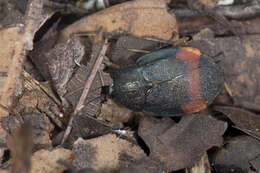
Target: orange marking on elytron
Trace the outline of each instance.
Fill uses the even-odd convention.
[[[183,60],[183,62],[188,68],[186,72],[186,74],[189,84],[188,90],[188,94],[190,99],[189,103],[188,103],[181,107],[182,111],[186,113],[194,113],[206,108],[206,105],[202,97],[201,97],[199,72],[198,65],[198,61],[199,63],[201,53],[198,49],[189,47],[184,47],[186,48],[180,48],[176,55],[176,58]]]

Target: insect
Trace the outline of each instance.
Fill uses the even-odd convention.
[[[138,111],[150,112],[157,115],[166,116],[174,116],[186,113],[189,114],[201,111],[211,104],[222,87],[224,81],[223,74],[212,58],[206,55],[201,53],[198,49],[190,47],[185,47],[176,49],[173,48],[163,49],[143,56],[138,59],[135,66],[125,68],[117,71],[114,76],[114,84],[110,89],[110,93],[113,98],[129,108]]]

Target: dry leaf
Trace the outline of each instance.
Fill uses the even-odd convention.
[[[260,130],[260,115],[258,115],[243,109],[229,106],[214,106],[214,110],[221,112],[225,115],[238,127],[243,129],[252,130]]]
[[[46,150],[40,150],[34,153],[32,157],[32,164],[31,173],[62,173],[67,169],[63,166],[56,162],[61,159],[62,159],[70,163],[71,163],[73,156],[72,151],[67,149],[62,148],[58,148],[50,151]]]
[[[218,146],[222,144],[223,141],[222,136],[225,131],[228,125],[224,122],[219,121],[212,118],[208,115],[196,114],[198,115],[188,115],[183,117],[179,123],[174,125],[171,127],[165,128],[165,122],[157,124],[152,123],[152,121],[146,118],[141,121],[139,128],[138,133],[143,139],[150,149],[152,158],[158,158],[165,163],[169,171],[174,171],[193,166],[197,162],[201,159],[202,155],[209,149],[214,146]],[[158,131],[159,124],[162,129]]]
[[[251,159],[250,163],[252,166],[256,171],[257,172],[259,172],[260,170],[260,155],[258,156],[252,160]]]
[[[99,120],[101,117],[101,119],[106,120],[113,123],[121,122],[125,123],[130,121],[134,116],[134,113],[130,110],[123,106],[116,104],[113,100],[109,99],[108,98],[107,102],[103,103],[101,108],[101,112],[99,116]]]
[[[260,105],[260,88],[258,87],[260,82],[259,80],[260,72],[260,36],[258,35],[247,36],[241,40],[235,37],[225,37],[221,38],[207,37],[202,37],[191,43],[190,45],[199,49],[203,52],[219,60],[219,66],[223,69],[225,78],[226,88],[229,88],[230,95],[235,102],[245,101]]]
[[[130,36],[121,36],[117,41],[115,45],[111,48],[111,55],[109,56],[112,62],[121,66],[125,65],[129,66],[131,64],[135,64],[136,60],[142,56],[155,50],[159,47],[167,44],[155,41],[139,38],[134,37]]]
[[[176,39],[177,33],[178,33],[176,21],[174,14],[169,14],[167,11],[167,6],[165,2],[161,0],[137,0],[135,1],[131,1],[110,7],[101,11],[85,17],[64,29],[61,33],[62,35],[60,39],[64,40],[68,39],[70,34],[73,33],[96,32],[101,28],[103,32],[112,34],[117,33],[127,33],[137,37],[149,37],[161,39],[166,40]]]
[[[1,39],[0,48],[1,46],[0,55],[0,62],[1,66],[0,67],[1,71],[0,76],[1,76],[0,81],[2,84],[0,92],[0,103],[6,107],[10,107],[12,102],[13,96],[19,95],[21,91],[20,75],[22,67],[21,66],[25,57],[27,50],[32,50],[33,46],[33,38],[35,33],[39,28],[53,13],[43,13],[42,9],[43,5],[43,0],[34,0],[30,2],[32,3],[28,3],[28,8],[25,19],[25,26],[20,25],[20,27],[10,28],[4,29],[0,31],[0,41]],[[5,117],[3,116],[9,115],[7,111],[0,108],[0,118]]]
[[[126,140],[120,139],[116,135],[112,134],[108,134],[100,137],[87,140],[80,138],[74,143],[73,147],[73,151],[75,155],[75,159],[73,160],[73,164],[77,169],[88,168],[92,168],[98,171],[110,173],[114,172],[122,167],[127,167],[133,162],[145,156],[142,149]]]
[[[160,161],[153,160],[148,157],[145,157],[135,162],[129,167],[121,169],[120,169],[119,173],[143,173],[147,172],[152,173],[164,173],[166,172],[166,168],[165,164],[160,162]]]
[[[220,172],[228,171],[228,172],[232,170],[235,172],[239,170],[245,171],[249,170],[250,165],[249,162],[250,161],[257,157],[260,153],[260,141],[253,138],[249,136],[239,136],[229,140],[225,146],[226,147],[223,147],[217,152],[213,162],[214,166],[218,173],[221,169],[222,171]]]

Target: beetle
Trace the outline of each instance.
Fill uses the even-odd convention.
[[[198,112],[206,108],[210,104],[211,104],[223,86],[224,78],[221,70],[212,58],[200,52],[198,49],[190,47],[184,47],[180,48],[170,48],[164,49],[142,56],[137,60],[136,65],[118,70],[114,75],[114,83],[111,88],[110,93],[113,99],[118,101],[127,107],[136,111],[150,112],[156,115],[167,116],[175,116],[183,114],[190,114]]]

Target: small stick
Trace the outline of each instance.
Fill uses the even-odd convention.
[[[95,78],[96,74],[97,73],[104,58],[104,57],[109,45],[107,42],[107,39],[106,39],[104,44],[95,63],[87,81],[86,82],[81,96],[71,117],[70,119],[67,127],[62,140],[61,144],[62,146],[67,139],[72,129],[72,125],[74,118],[76,115],[81,109],[82,108],[86,98],[88,94],[92,84]]]
[[[102,71],[100,70],[98,70],[101,83],[102,86],[106,85],[105,84]]]

